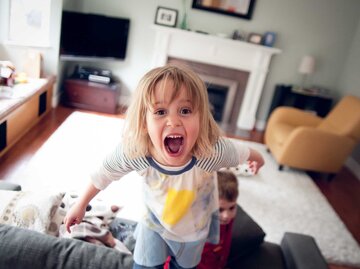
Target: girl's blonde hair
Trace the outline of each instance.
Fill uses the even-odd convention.
[[[171,97],[171,101],[175,99],[180,93],[181,86],[184,86],[193,105],[194,111],[199,111],[200,122],[199,135],[193,149],[193,155],[198,158],[212,155],[213,147],[220,135],[220,130],[210,111],[207,89],[204,83],[196,73],[185,67],[170,65],[155,68],[146,73],[140,81],[135,91],[130,105],[127,111],[123,140],[123,146],[125,154],[132,158],[143,156],[148,156],[150,153],[151,141],[146,128],[146,116],[147,110],[153,106],[154,94],[156,85],[160,82],[172,81],[174,89],[173,93]]]

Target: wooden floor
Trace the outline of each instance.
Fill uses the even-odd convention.
[[[330,181],[320,175],[311,174],[311,176],[319,188],[328,200],[360,245],[360,180],[355,177],[348,169],[344,168]],[[34,127],[8,152],[0,158],[0,179],[15,177],[24,169],[31,158],[40,147],[62,123],[75,109],[59,106],[51,111],[45,116],[43,120]],[[260,132],[246,132],[235,130],[227,134],[234,137],[240,137],[246,140],[261,142],[263,141],[263,134]],[[330,269],[344,269],[349,267],[330,265]],[[114,117],[123,117],[120,113]]]

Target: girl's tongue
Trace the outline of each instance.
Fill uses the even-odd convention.
[[[167,148],[170,153],[178,153],[183,142],[183,138],[181,137],[167,137],[165,140],[165,144]]]

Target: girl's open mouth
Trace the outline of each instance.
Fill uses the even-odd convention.
[[[183,144],[183,137],[180,135],[170,135],[165,138],[164,143],[167,150],[170,154],[175,154],[179,153]]]

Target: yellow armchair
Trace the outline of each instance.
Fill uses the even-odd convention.
[[[337,173],[360,140],[360,98],[353,96],[345,96],[340,101],[330,112],[325,118],[318,117],[308,112],[298,109],[289,107],[279,107],[273,111],[269,118],[265,132],[265,144],[275,159],[279,164],[279,170],[285,165],[291,167],[304,170],[328,173]]]

